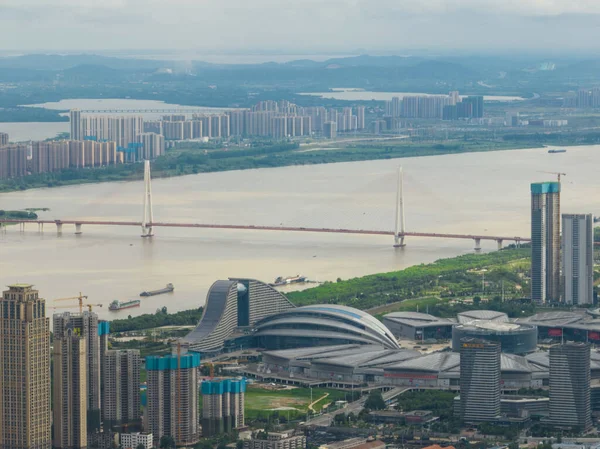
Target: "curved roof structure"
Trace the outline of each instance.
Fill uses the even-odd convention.
[[[187,335],[181,339],[182,343],[199,352],[217,352],[223,348],[226,340],[232,335],[237,328],[251,326],[259,320],[277,313],[294,308],[284,295],[265,283],[253,279],[231,278],[227,280],[217,280],[211,287],[208,293],[203,314],[197,326]]]
[[[408,311],[410,312],[395,312],[387,314],[383,317],[387,320],[409,326],[418,327],[422,327],[444,325],[450,325],[454,323],[452,320],[444,318],[439,318],[429,314]]]
[[[283,345],[289,347],[292,343],[297,346],[302,346],[304,341],[304,346],[335,344],[339,342],[365,344],[378,344],[387,349],[399,349],[400,347],[389,329],[378,320],[367,313],[357,309],[345,306],[324,304],[307,306],[292,309],[264,319],[256,324],[256,337],[269,337],[281,341],[290,343]]]
[[[506,313],[489,310],[471,310],[473,311],[460,312],[457,316],[459,323],[464,323],[476,320],[494,321],[505,322],[509,321],[508,315]]]

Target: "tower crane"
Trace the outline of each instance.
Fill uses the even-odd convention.
[[[84,312],[83,311],[83,299],[88,299],[88,296],[84,295],[83,296],[81,292],[80,291],[79,296],[55,299],[54,301],[61,301],[74,300],[78,300],[80,313]]]
[[[85,303],[81,305],[84,306],[88,308],[88,312],[89,310],[91,312],[93,307],[103,307],[103,304],[95,304]],[[71,308],[74,306],[54,306],[53,309],[66,309]]]
[[[540,171],[540,173],[544,173],[557,175],[557,179],[560,184],[561,181],[561,176],[565,176],[568,174],[560,172],[541,171]]]

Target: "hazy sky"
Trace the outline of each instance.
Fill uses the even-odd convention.
[[[259,50],[289,52],[393,51],[425,49],[433,52],[446,49],[502,50],[519,49],[596,49],[600,40],[600,0],[0,0],[0,49],[21,51],[46,50],[189,49],[204,51]]]

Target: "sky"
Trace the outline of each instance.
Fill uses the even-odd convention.
[[[447,50],[482,51],[543,50],[547,52],[560,51],[595,51],[600,40],[600,0],[0,0],[0,49],[19,52],[48,51],[58,52],[144,49],[194,51],[209,53],[229,52],[320,53],[365,53],[388,52],[404,53],[414,51],[442,52]]]

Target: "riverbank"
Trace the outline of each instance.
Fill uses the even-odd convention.
[[[373,139],[359,142],[347,141],[339,148],[322,148],[337,142],[315,143],[301,147],[296,143],[268,143],[253,147],[240,149],[224,148],[210,150],[196,144],[192,146],[181,145],[155,160],[152,166],[152,178],[165,178],[192,174],[301,165],[308,165],[415,157],[521,149],[539,147],[538,143],[491,141],[448,141],[444,143],[416,143],[405,140],[383,140]],[[59,172],[31,175],[18,179],[0,180],[0,192],[6,192],[48,187],[119,181],[131,181],[143,179],[143,164],[126,164],[99,168],[78,170],[70,169]]]

